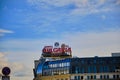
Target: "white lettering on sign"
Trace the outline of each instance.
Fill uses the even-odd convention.
[[[42,53],[52,53],[50,54],[55,53],[60,53],[71,52],[71,48],[70,47],[64,48],[54,48],[51,46],[45,46],[42,51],[44,52]]]

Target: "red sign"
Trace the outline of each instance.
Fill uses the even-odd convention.
[[[71,52],[71,48],[54,48],[50,47],[46,47],[43,49],[43,53],[60,53],[67,52]]]
[[[53,48],[52,46],[45,46],[42,51],[44,53],[51,53]]]
[[[62,43],[61,47],[57,47],[53,48],[53,46],[45,46],[42,51],[43,52],[43,56],[55,56],[68,55],[66,56],[71,55],[71,51],[72,52],[70,47],[69,47],[64,44],[64,46]]]

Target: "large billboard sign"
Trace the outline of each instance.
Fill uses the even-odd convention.
[[[71,56],[72,55],[71,52],[72,54],[71,47],[67,46],[69,45],[63,44],[59,45],[59,43],[57,42],[53,45],[55,46],[44,46],[43,51],[42,49],[42,53],[43,57],[60,57],[64,56],[62,57],[67,56]]]

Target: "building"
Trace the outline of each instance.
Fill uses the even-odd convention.
[[[120,53],[112,53],[112,56],[120,56]]]
[[[36,69],[35,68],[36,73],[36,77],[35,77],[36,79],[34,80],[120,80],[120,57],[92,57],[88,58],[69,58],[58,60],[48,61],[42,62],[44,63],[39,63]]]
[[[79,58],[66,57],[62,58],[61,57],[59,58],[53,58],[52,56],[52,58],[41,57],[40,60],[35,61],[35,68],[33,69],[34,71],[34,78],[35,76],[34,80],[120,80],[120,56],[111,56],[109,57],[95,57]]]

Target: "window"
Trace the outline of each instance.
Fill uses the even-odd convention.
[[[88,73],[96,73],[97,71],[96,66],[88,66]]]
[[[100,72],[103,72],[103,68],[104,67],[100,66]]]
[[[64,63],[62,63],[62,67],[64,67]]]
[[[114,74],[113,77],[114,80],[116,78]]]
[[[87,79],[90,79],[89,75],[88,77],[87,75]]]
[[[119,75],[113,75],[113,79],[119,79]]]
[[[70,66],[70,64],[71,63],[67,62],[67,66]]]
[[[117,79],[119,79],[119,75],[115,75],[117,76]]]
[[[83,76],[81,76],[81,79],[83,79]]]
[[[102,79],[102,75],[100,75],[100,79]]]
[[[80,80],[80,76],[78,76],[78,80]]]
[[[96,75],[94,75],[94,79],[96,79]]]
[[[79,67],[75,67],[75,73],[79,73]]]
[[[96,66],[93,66],[93,72],[96,73],[97,73],[97,71]]]
[[[103,68],[104,72],[108,72],[109,71],[109,67],[108,66],[104,66]]]
[[[57,67],[57,64],[54,64],[54,67]]]
[[[107,75],[107,79],[109,79],[109,75]]]
[[[81,68],[81,73],[84,73],[84,67]]]
[[[112,66],[111,72],[112,70],[112,72],[115,71],[115,66]]]
[[[48,65],[50,66],[51,69],[53,66],[53,64]]]
[[[94,64],[96,64],[96,60],[94,60]]]
[[[106,79],[106,75],[104,75],[104,79]]]
[[[93,76],[91,76],[91,79],[93,79]]]
[[[91,71],[90,66],[88,66],[88,73],[92,72]]]
[[[82,60],[81,63],[84,64],[84,60]]]
[[[60,63],[60,67],[62,67],[62,63]]]
[[[68,80],[68,78],[64,79],[67,80]]]
[[[74,79],[77,80],[77,76],[75,76]]]

